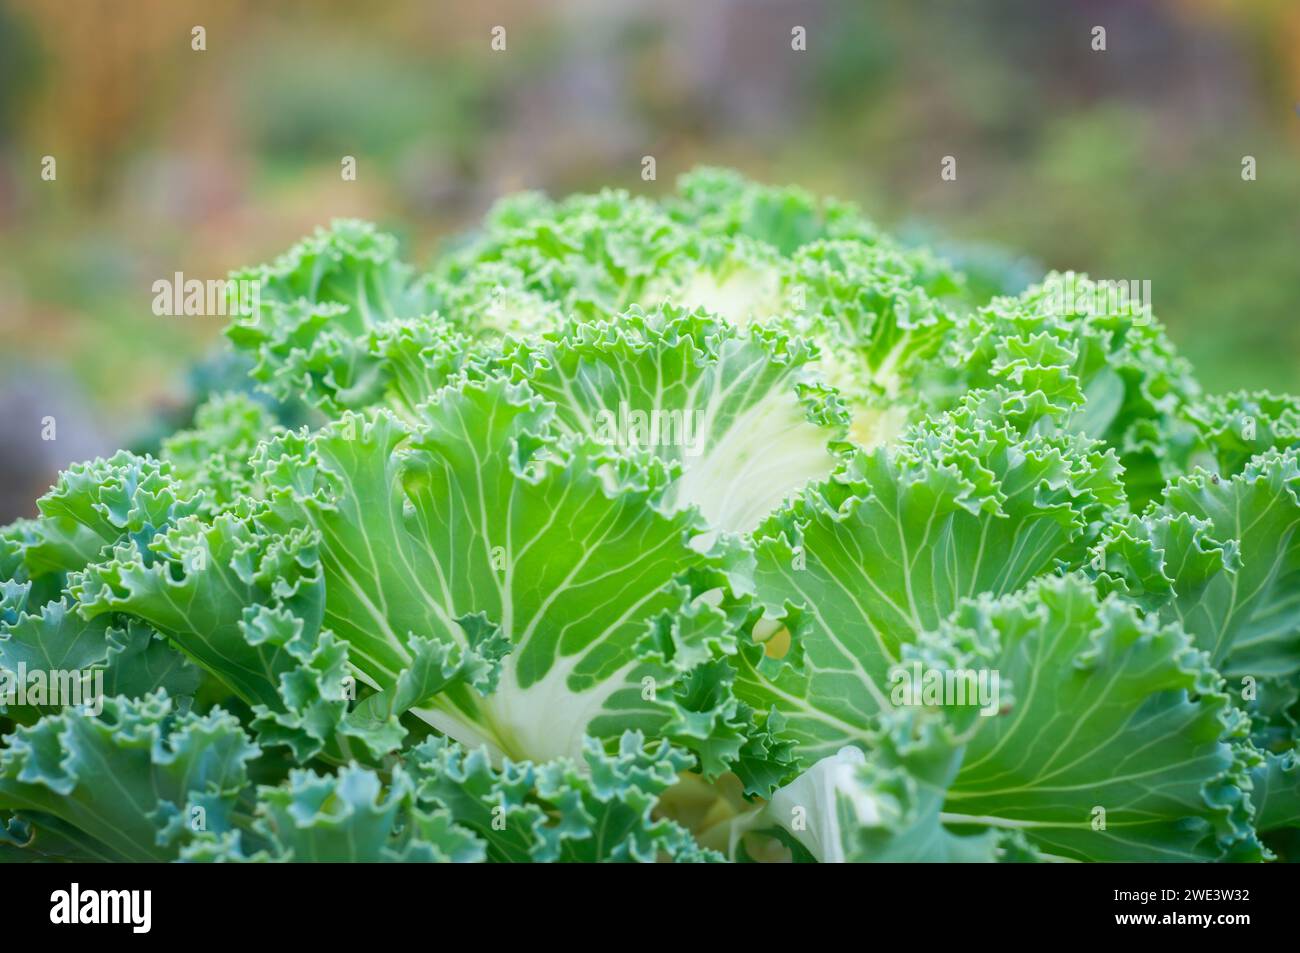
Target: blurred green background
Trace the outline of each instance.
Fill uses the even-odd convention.
[[[1049,267],[1084,269],[1101,278],[1151,280],[1153,306],[1208,387],[1300,390],[1300,4],[1297,0],[983,0],[779,0],[378,3],[133,0],[0,0],[0,522],[28,512],[59,466],[118,447],[184,414],[195,383],[187,368],[216,347],[224,319],[153,316],[151,283],[179,271],[204,279],[272,256],[335,215],[367,216],[400,235],[417,264],[474,222],[500,193],[531,186],[557,193],[607,186],[659,193],[695,163],[732,165],[756,177],[850,198],[905,239],[933,244],[970,272],[984,293],[1015,292]],[[942,156],[958,157],[958,181],[939,180]],[[656,156],[658,181],[641,181],[641,156]],[[58,420],[58,440],[40,441],[40,418]],[[792,26],[807,28],[807,52],[790,50]],[[357,157],[357,181],[341,180],[341,156]],[[1242,182],[1242,156],[1257,158],[1258,181]],[[490,30],[506,27],[507,51],[490,50]],[[1091,28],[1106,26],[1107,51],[1093,52]],[[57,180],[41,181],[44,155],[57,158]],[[193,26],[206,28],[206,51],[191,49]]]

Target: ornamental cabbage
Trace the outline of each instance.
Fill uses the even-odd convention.
[[[555,201],[531,192],[503,199],[476,232],[422,271],[401,260],[396,240],[362,221],[335,221],[270,263],[234,273],[260,293],[226,330],[241,375],[150,455],[125,452],[69,467],[28,518],[0,530],[0,856],[7,860],[204,861],[1254,861],[1295,858],[1300,833],[1300,400],[1261,392],[1206,397],[1148,308],[1101,294],[1085,276],[1052,274],[1018,296],[977,301],[960,273],[932,254],[893,242],[850,205],[701,168],[661,202],[613,190]]]

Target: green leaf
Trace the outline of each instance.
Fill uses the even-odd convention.
[[[1099,554],[1109,583],[1165,618],[1178,620],[1228,678],[1292,678],[1300,669],[1300,505],[1300,452],[1272,450],[1255,458],[1230,480],[1202,471],[1170,484],[1161,502],[1144,515],[1114,527]]]
[[[46,814],[72,832],[85,857],[112,861],[156,861],[176,858],[182,845],[197,831],[227,829],[238,792],[246,782],[246,765],[257,753],[233,716],[217,710],[205,716],[176,712],[170,699],[163,693],[135,700],[110,698],[97,718],[75,708],[43,718],[33,726],[17,729],[0,755],[0,809],[20,812],[20,816],[42,828]]]
[[[679,611],[689,594],[672,583],[687,570],[722,566],[722,557],[706,556],[690,544],[701,528],[690,512],[669,512],[664,497],[669,478],[662,464],[646,456],[613,452],[586,440],[563,439],[551,429],[549,409],[524,388],[493,379],[446,390],[424,408],[421,430],[410,435],[393,417],[382,412],[367,420],[347,415],[313,440],[314,455],[295,470],[318,468],[323,485],[317,490],[284,492],[274,504],[289,513],[296,506],[319,534],[326,595],[325,618],[368,684],[387,691],[415,661],[414,637],[469,647],[460,619],[477,612],[500,629],[511,645],[495,689],[486,695],[463,683],[442,691],[414,710],[431,725],[468,744],[486,743],[507,756],[541,758],[574,753],[592,722],[601,717],[608,738],[632,726],[654,731],[672,717],[671,693],[680,670],[637,651],[652,620],[667,610]],[[715,626],[703,626],[704,638],[712,639]]]
[[[1290,395],[1279,396],[1264,392],[1243,392],[1210,396],[1187,409],[1187,416],[1197,429],[1199,437],[1191,451],[1187,466],[1188,470],[1198,466],[1225,478],[1239,475],[1254,457],[1270,450],[1283,450],[1300,447],[1300,400]]]
[[[852,412],[852,437],[866,449],[896,440],[905,424],[920,417],[923,410],[936,405],[951,405],[961,381],[935,357],[954,327],[954,317],[936,297],[956,287],[952,282],[930,278],[934,263],[922,254],[852,241],[819,242],[803,247],[784,270],[782,299],[794,312],[790,323],[814,342],[820,351],[816,367],[826,381],[842,393]]]
[[[459,825],[470,828],[486,842],[488,859],[498,861],[652,862],[659,859],[688,862],[719,860],[718,855],[700,848],[688,832],[674,822],[652,816],[658,795],[675,782],[678,773],[690,764],[690,757],[663,741],[648,745],[638,732],[624,733],[615,753],[607,753],[600,741],[584,739],[580,763],[563,757],[544,763],[506,761],[496,769],[484,748],[468,752],[446,739],[430,738],[411,751],[405,764],[417,781],[420,800],[444,807]]]
[[[416,802],[412,779],[398,767],[386,787],[374,771],[347,765],[336,774],[322,776],[308,770],[294,770],[284,785],[260,787],[254,821],[235,835],[204,839],[187,848],[183,858],[192,861],[255,861],[353,863],[402,862],[475,862],[484,859],[484,844],[465,828],[454,824],[446,811],[425,809]]]
[[[148,627],[130,620],[115,627],[107,616],[89,620],[79,617],[67,601],[46,603],[38,615],[21,614],[13,623],[0,622],[0,671],[16,679],[19,672],[42,672],[50,679],[75,675],[85,689],[97,690],[106,695],[138,698],[162,688],[172,697],[194,696],[202,674]]]
[[[1300,828],[1300,749],[1293,749],[1280,753],[1266,752],[1264,763],[1254,769],[1252,799],[1255,806],[1255,821],[1257,829],[1262,832],[1274,831],[1280,828]]]
[[[546,341],[521,346],[506,358],[533,391],[555,405],[556,430],[591,437],[607,445],[643,447],[681,470],[665,500],[670,507],[698,506],[709,526],[727,532],[750,532],[777,504],[812,480],[826,477],[834,465],[845,418],[838,406],[809,379],[807,368],[816,353],[780,332],[742,331],[705,313],[666,306],[647,314],[635,309],[606,324],[571,323]]]
[[[485,695],[494,690],[500,676],[501,660],[512,646],[498,627],[480,617],[463,617],[455,621],[466,640],[464,645],[411,635],[406,643],[412,657],[410,665],[399,674],[394,684],[363,699],[348,715],[344,730],[366,741],[377,755],[399,748],[407,732],[399,723],[399,716],[454,686],[465,685]]]
[[[1023,406],[1010,399],[993,414],[1000,396],[972,397],[961,411],[921,426],[903,445],[860,457],[856,470],[812,490],[756,534],[756,589],[770,619],[781,620],[792,641],[785,657],[765,657],[762,646],[744,650],[736,692],[758,710],[774,707],[786,718],[785,734],[799,743],[800,762],[806,766],[847,744],[867,741],[872,717],[888,704],[882,688],[904,645],[935,626],[966,597],[1012,592],[1061,564],[1080,565],[1102,513],[1122,499],[1114,456],[1066,435],[1023,435],[1012,423],[996,419]]]
[[[231,393],[214,396],[196,409],[193,429],[178,432],[163,441],[161,455],[174,477],[188,489],[189,494],[202,500],[199,511],[210,516],[255,494],[250,458],[258,442],[276,430],[271,414],[259,404],[243,394]]]
[[[32,576],[55,571],[62,572],[78,570],[95,559],[106,546],[130,539],[146,546],[153,536],[200,507],[202,499],[191,495],[174,481],[168,468],[152,458],[121,451],[109,458],[71,466],[61,474],[58,483],[37,502],[42,517],[30,525],[32,537],[23,547],[23,559]]]
[[[167,636],[199,665],[221,678],[247,702],[274,705],[277,701],[277,674],[293,661],[276,641],[260,639],[246,631],[260,605],[285,609],[306,621],[304,637],[314,638],[321,617],[323,592],[314,539],[306,531],[278,537],[260,531],[250,520],[225,512],[209,523],[193,518],[184,520],[143,549],[135,541],[116,547],[108,561],[91,565],[73,578],[70,588],[84,617],[94,618],[111,611],[125,612],[144,620]]]
[[[853,206],[831,199],[820,199],[798,187],[776,187],[750,181],[731,169],[700,167],[680,177],[678,184],[679,197],[667,203],[673,218],[709,235],[742,235],[771,246],[786,256],[808,243],[823,238],[853,238],[869,244],[878,239],[876,231]]]
[[[349,672],[347,648],[320,626],[324,607],[323,577],[314,534],[302,527],[282,533],[259,528],[253,519],[230,512],[218,514],[210,524],[193,517],[181,521],[143,550],[136,542],[116,547],[112,558],[75,574],[70,587],[83,617],[94,620],[119,611],[147,622],[200,667],[216,677],[255,711],[254,726],[264,744],[288,744],[300,760],[311,757],[336,740],[335,733],[347,710]]]
[[[366,406],[383,396],[390,372],[381,354],[372,347],[372,334],[394,322],[431,314],[433,301],[427,281],[416,277],[410,267],[397,260],[397,240],[360,221],[338,220],[304,240],[272,264],[235,272],[231,280],[253,283],[258,290],[257,306],[251,314],[238,315],[225,332],[237,348],[257,357],[252,375],[273,397],[283,401],[303,400],[330,413]]]
[[[866,762],[858,771],[822,786],[835,792],[838,814],[819,823],[838,831],[846,857],[862,859],[952,860],[995,859],[1001,850],[1020,860],[1024,852],[1003,838],[1014,833],[1043,857],[1098,861],[1259,859],[1262,853],[1251,826],[1250,772],[1260,760],[1244,741],[1250,724],[1224,694],[1221,680],[1180,629],[1143,616],[1115,597],[1100,599],[1091,585],[1077,576],[1042,579],[1022,592],[999,599],[984,596],[963,604],[951,619],[907,654],[927,670],[999,674],[1001,707],[990,717],[968,706],[907,707],[888,711],[868,740]],[[824,815],[826,795],[805,807]]]
[[[1128,294],[1128,282],[1113,287],[1073,272],[1051,274],[1016,298],[999,298],[967,317],[944,348],[944,363],[961,368],[966,387],[979,388],[1013,384],[1031,395],[1038,391],[1062,407],[1086,398],[1067,423],[1070,429],[1102,441],[1117,452],[1124,467],[1125,483],[1130,499],[1139,506],[1158,496],[1166,480],[1178,473],[1179,463],[1194,440],[1194,429],[1183,416],[1200,391],[1185,360],[1179,357],[1141,294]]]

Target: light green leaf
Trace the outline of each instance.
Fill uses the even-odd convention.
[[[850,743],[866,743],[873,715],[888,705],[886,685],[903,646],[936,625],[966,597],[1012,592],[1061,564],[1080,565],[1101,515],[1122,498],[1114,456],[1068,436],[1023,435],[1016,426],[997,417],[1024,409],[1018,400],[994,394],[969,399],[963,410],[918,428],[907,443],[860,457],[857,470],[810,491],[756,534],[756,589],[770,618],[782,620],[791,642],[785,657],[765,657],[762,647],[743,651],[737,693],[761,711],[773,706],[786,717],[785,733],[799,743],[800,761],[806,766]]]
[[[1261,858],[1251,825],[1250,772],[1261,760],[1245,742],[1249,720],[1232,706],[1219,678],[1181,630],[1142,616],[1114,596],[1102,601],[1089,583],[1076,576],[1041,579],[1022,593],[967,602],[942,626],[907,654],[930,670],[998,673],[1002,706],[988,718],[972,706],[908,707],[889,711],[868,740],[866,763],[851,778],[833,784],[840,810],[834,822],[847,858],[877,860],[995,860],[999,849],[1020,860],[1025,850],[999,836],[1015,834],[1044,857],[1096,861],[1177,861]],[[807,810],[824,810],[824,796]]]
[[[679,612],[692,595],[674,582],[686,570],[720,568],[722,557],[704,556],[690,542],[701,529],[691,512],[670,512],[664,499],[669,474],[654,458],[612,452],[589,441],[565,439],[551,430],[549,409],[525,389],[492,379],[448,389],[423,408],[422,429],[410,435],[393,417],[382,412],[369,420],[347,416],[318,435],[307,468],[319,467],[323,487],[284,493],[274,503],[286,513],[297,507],[319,533],[326,594],[325,618],[370,686],[387,691],[416,660],[414,637],[468,648],[462,619],[474,612],[499,627],[511,645],[494,690],[485,695],[467,684],[451,685],[414,710],[430,724],[467,744],[488,743],[497,754],[540,759],[577,751],[583,735],[598,717],[608,738],[630,727],[658,730],[673,717],[674,685],[683,673],[671,660],[639,652],[654,619],[666,611]],[[715,640],[718,623],[699,626],[702,639]]]
[[[749,532],[788,495],[831,472],[844,422],[843,412],[807,373],[816,354],[805,345],[778,332],[739,332],[731,325],[702,313],[666,306],[647,314],[635,309],[606,324],[570,324],[549,340],[519,347],[506,358],[533,391],[555,405],[556,425],[561,432],[590,436],[611,446],[639,446],[681,469],[666,497],[667,506],[698,506],[709,526],[727,532]]]

